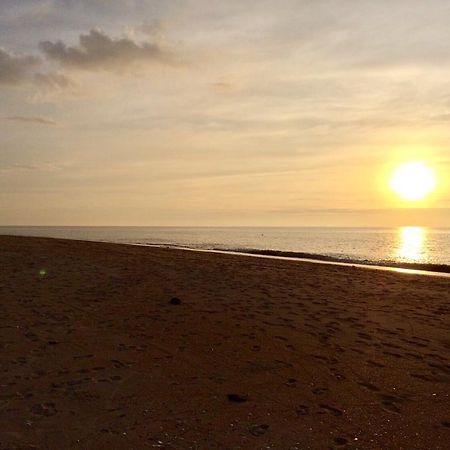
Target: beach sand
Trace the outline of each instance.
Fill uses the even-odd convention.
[[[0,237],[0,449],[11,449],[277,449],[450,449],[450,279],[302,262],[147,247],[38,238]],[[171,304],[172,297],[180,298],[181,304]]]

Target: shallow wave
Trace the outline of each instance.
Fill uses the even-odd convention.
[[[313,260],[338,263],[357,264],[376,266],[388,267],[411,270],[416,270],[432,272],[446,273],[450,273],[450,265],[441,264],[419,263],[412,263],[389,260],[385,260],[377,261],[373,260],[338,257],[312,253],[299,252],[283,251],[266,249],[244,248],[230,248],[226,249],[222,248],[214,248],[211,250],[221,251],[225,251],[258,255],[269,256],[283,257]]]

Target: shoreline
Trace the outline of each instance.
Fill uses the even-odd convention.
[[[120,245],[126,245],[147,247],[154,248],[170,248],[191,251],[259,257],[306,262],[318,264],[328,264],[332,265],[353,267],[417,275],[441,277],[445,278],[450,277],[450,265],[442,264],[414,263],[404,263],[392,261],[380,262],[365,260],[339,258],[315,253],[299,252],[247,248],[239,249],[228,249],[216,248],[206,249],[168,243],[150,243],[128,242],[120,242],[105,240],[96,240],[78,239],[58,237],[14,235],[4,235],[0,234],[0,236],[48,239],[58,239],[80,242],[99,242]]]
[[[324,255],[298,252],[291,252],[271,250],[247,249],[221,249],[217,248],[211,249],[204,249],[182,246],[167,244],[152,244],[124,243],[124,245],[133,245],[146,247],[169,248],[182,250],[243,256],[257,257],[271,259],[293,261],[305,262],[317,264],[323,264],[348,267],[352,267],[416,275],[440,277],[446,278],[450,276],[450,265],[443,265],[399,263],[397,265],[389,263],[383,264],[368,261],[362,262],[358,260],[335,258]],[[435,270],[425,269],[425,267],[430,268],[435,268]],[[100,241],[104,243],[110,241]]]
[[[325,255],[303,252],[282,251],[274,250],[246,249],[236,249],[231,251],[239,253],[260,255],[267,256],[273,256],[298,259],[305,261],[311,261],[335,264],[333,263],[361,267],[371,267],[382,270],[384,269],[395,270],[401,269],[410,273],[414,273],[430,275],[435,274],[448,274],[446,276],[450,276],[450,265],[442,264],[420,263],[416,263],[389,261],[376,261],[334,257]]]

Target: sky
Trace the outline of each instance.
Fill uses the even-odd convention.
[[[0,5],[0,225],[133,225],[204,226],[450,226],[450,14],[449,0],[357,0],[227,0],[1,0]],[[411,204],[396,197],[389,189],[389,176],[399,164],[412,160],[424,161],[437,173],[437,190],[424,200]]]

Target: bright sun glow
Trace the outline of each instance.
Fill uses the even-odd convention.
[[[426,236],[425,229],[421,227],[404,227],[400,229],[399,240],[398,256],[402,259],[409,262],[418,262],[425,258],[425,246]]]
[[[436,188],[437,183],[435,175],[432,169],[422,162],[409,162],[400,166],[393,174],[390,185],[393,191],[399,195],[403,200],[414,201],[422,200]]]

